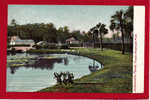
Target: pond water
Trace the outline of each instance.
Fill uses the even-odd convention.
[[[14,91],[17,92],[32,92],[37,91],[44,88],[55,85],[56,84],[56,80],[54,78],[54,72],[70,72],[74,74],[74,79],[76,79],[89,74],[94,70],[89,69],[89,65],[93,65],[93,63],[98,66],[100,67],[95,70],[98,70],[102,68],[101,64],[96,61],[93,60],[86,57],[73,55],[67,54],[31,54],[19,53],[21,54],[12,55],[8,55],[7,58],[7,91],[10,92]]]

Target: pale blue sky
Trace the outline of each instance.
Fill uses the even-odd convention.
[[[76,5],[9,5],[8,8],[8,23],[9,25],[12,19],[16,19],[16,20],[18,24],[37,23],[53,23],[55,26],[57,28],[61,26],[68,26],[71,31],[74,30],[88,31],[91,27],[95,26],[98,22],[101,22],[107,25],[109,28],[111,15],[112,15],[117,11],[123,9],[121,10],[125,10],[129,7],[127,6],[94,6]]]

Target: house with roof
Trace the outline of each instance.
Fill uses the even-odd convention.
[[[10,40],[10,45],[26,45],[33,46],[35,44],[33,40],[29,39],[21,40],[23,39],[21,39],[17,36],[12,36]]]
[[[24,39],[26,40],[21,39],[17,36],[13,36],[11,37],[10,38],[10,45],[17,50],[20,50],[25,51],[31,49],[32,47],[35,43],[33,40],[29,39]]]
[[[73,37],[71,37],[67,39],[66,42],[66,43],[71,44],[79,44],[81,42]]]

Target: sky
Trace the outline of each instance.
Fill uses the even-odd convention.
[[[9,5],[8,8],[8,24],[10,24],[11,20],[14,19],[16,20],[17,24],[21,24],[36,23],[53,23],[55,26],[57,28],[65,26],[68,26],[70,30],[71,31],[75,30],[86,31],[86,32],[90,30],[89,29],[93,27],[98,23],[100,22],[106,24],[107,29],[108,28],[110,24],[110,20],[112,15],[117,11],[121,10],[125,10],[129,7],[127,6],[99,6],[81,5]],[[110,34],[110,31],[109,32]]]

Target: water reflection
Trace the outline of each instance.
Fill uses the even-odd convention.
[[[61,63],[67,66],[69,63],[69,61],[67,57],[63,58],[54,58],[50,59],[44,58],[39,58],[38,57],[34,58],[28,59],[27,63],[26,61],[25,64],[18,66],[11,66],[10,64],[10,68],[11,74],[15,74],[16,70],[17,70],[21,67],[29,68],[38,69],[44,70],[44,69],[48,70],[52,70],[54,68],[54,64],[57,63]],[[16,65],[20,63],[15,62],[17,63],[13,63],[12,65],[16,64]],[[42,55],[41,57],[43,57]]]
[[[15,74],[16,70],[20,67],[10,67],[11,74]]]
[[[27,61],[21,62],[17,62],[18,57],[17,59],[13,58],[11,58],[11,60],[15,60],[17,61],[12,63],[8,62],[10,70],[11,75],[12,74],[15,74],[16,70],[17,70],[21,67],[29,68],[38,69],[45,70],[43,69],[49,70],[53,70],[54,66],[56,63],[63,64],[65,66],[67,66],[69,64],[69,60],[67,59],[71,59],[77,64],[83,61],[82,57],[81,56],[77,56],[71,57],[72,55],[71,56],[66,54],[62,56],[55,55],[55,54],[50,56],[54,57],[56,58],[48,58],[48,56],[43,54],[43,55],[33,56],[33,55],[25,54],[25,56]],[[93,62],[88,65],[87,65],[90,72],[94,72],[100,69],[101,67],[102,69],[102,65],[96,65],[95,60],[93,60]],[[19,58],[21,61],[21,59],[25,59],[25,58]],[[32,55],[33,57],[31,57]],[[17,66],[14,66],[15,65]]]
[[[47,59],[42,58],[35,60],[33,64],[29,64],[29,63],[24,67],[31,67],[37,69],[35,68],[39,68],[43,70],[44,69],[52,70],[54,68],[54,64],[57,63],[62,63],[63,58],[59,58]]]
[[[68,65],[69,63],[68,57],[65,57],[64,60],[64,65]]]

